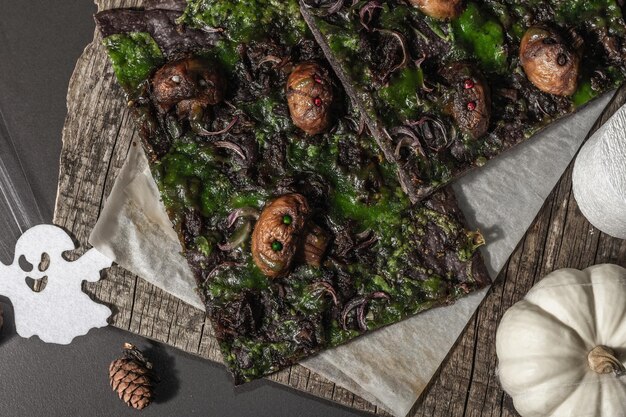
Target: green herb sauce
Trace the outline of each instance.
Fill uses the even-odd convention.
[[[389,84],[381,89],[378,94],[380,98],[386,103],[390,111],[388,117],[401,116],[396,124],[403,120],[417,119],[423,110],[423,108],[417,94],[424,86],[424,72],[419,68],[413,68],[409,67],[404,69],[390,80]]]
[[[114,34],[104,39],[103,43],[106,48],[112,62],[113,68],[119,83],[128,91],[134,91],[148,78],[150,74],[164,62],[164,59],[160,49],[149,33],[145,33],[135,32],[127,34]]]
[[[469,3],[460,17],[453,22],[453,26],[456,39],[460,40],[476,57],[482,64],[485,69],[497,72],[503,72],[507,70],[508,64],[508,54],[504,44],[504,31],[499,21],[491,17],[482,10],[474,3]]]
[[[304,37],[308,29],[300,14],[298,2],[294,0],[249,0],[243,1],[221,0],[188,0],[186,10],[179,21],[197,29],[216,29],[223,30],[228,39],[236,43],[247,43],[253,40],[262,39],[269,35],[280,34],[288,44],[294,44]]]

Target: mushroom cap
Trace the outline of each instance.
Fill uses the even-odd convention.
[[[331,79],[327,70],[314,62],[304,62],[295,67],[288,79],[286,89],[288,104],[293,123],[309,135],[316,135],[326,130],[330,124],[330,108],[333,102],[334,96]]]
[[[305,197],[300,194],[294,193],[280,196],[266,205],[259,217],[252,234],[251,252],[254,262],[267,277],[274,278],[283,275],[289,271],[304,236],[307,230],[306,226],[310,215],[309,205]],[[288,215],[288,221],[285,220]]]
[[[580,55],[565,42],[562,36],[552,29],[540,26],[535,26],[527,30],[522,39],[520,46],[520,60],[523,68],[529,80],[542,91],[550,94],[562,96],[570,96],[576,92],[580,70]]]
[[[449,105],[449,111],[457,124],[461,130],[470,135],[475,139],[482,137],[487,133],[490,124],[492,108],[490,88],[482,74],[475,68],[466,63],[461,62],[457,62],[452,64],[443,71],[445,77],[455,90],[451,101]]]
[[[426,15],[433,18],[442,20],[449,19],[453,19],[457,17],[461,14],[463,0],[409,0],[412,5],[417,7]]]
[[[160,112],[168,112],[172,107],[185,100],[192,100],[203,106],[213,105],[222,101],[225,93],[226,83],[222,75],[208,60],[197,57],[191,57],[169,62],[156,71],[151,81],[153,98]]]

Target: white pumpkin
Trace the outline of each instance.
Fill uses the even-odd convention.
[[[608,264],[594,266],[584,270],[562,269],[551,273],[531,289],[524,299],[506,311],[497,332],[496,341],[500,380],[504,389],[513,399],[515,407],[523,417],[626,417],[626,370],[624,366],[626,359],[626,268]]]

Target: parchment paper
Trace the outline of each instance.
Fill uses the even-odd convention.
[[[470,227],[481,229],[488,243],[482,250],[490,274],[494,279],[535,217],[538,211],[580,146],[584,138],[612,96],[608,94],[575,115],[555,124],[531,140],[502,155],[483,168],[472,172],[456,182],[454,188]],[[473,294],[448,307],[431,310],[306,360],[301,364],[400,417],[407,414],[446,356],[483,298],[487,289]],[[180,253],[182,249],[166,215],[144,154],[139,145],[133,146],[89,240],[92,245],[123,267],[199,309],[203,307],[195,291],[192,275]]]

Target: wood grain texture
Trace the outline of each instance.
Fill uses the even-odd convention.
[[[516,416],[509,397],[502,392],[497,379],[494,337],[497,325],[506,309],[523,297],[536,281],[553,270],[563,267],[583,268],[596,263],[611,262],[626,265],[626,243],[603,234],[592,227],[579,212],[571,192],[571,167],[546,202],[534,223],[514,253],[493,287],[427,390],[411,412],[411,416]],[[98,33],[79,60],[70,82],[67,99],[68,113],[64,128],[58,192],[54,222],[70,231],[81,245],[76,255],[86,252],[88,238],[133,142],[138,139],[121,90],[117,85]],[[115,266],[108,270],[104,279],[97,283],[86,283],[83,288],[93,298],[113,307],[112,325],[167,344],[214,361],[221,362],[220,353],[209,322],[203,312],[188,305],[119,267]],[[294,366],[269,377],[274,381],[353,408],[382,415],[386,413],[359,397],[301,366]],[[142,4],[139,0],[97,0],[100,10],[117,7],[133,7]],[[626,89],[623,88],[604,115],[604,120],[626,101]]]

